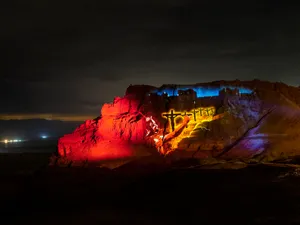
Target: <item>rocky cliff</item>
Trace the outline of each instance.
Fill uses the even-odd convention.
[[[164,85],[159,88],[143,85],[135,85],[128,87],[124,97],[116,97],[112,103],[106,104],[102,107],[100,116],[96,119],[87,121],[76,129],[73,133],[63,136],[58,143],[58,152],[61,157],[73,160],[100,160],[131,157],[146,154],[154,154],[158,153],[165,157],[175,158],[188,157],[204,158],[211,157],[225,159],[257,159],[270,161],[300,154],[300,89],[281,83],[272,83],[258,80],[248,81],[237,81],[219,81],[208,83],[200,83],[193,85]]]

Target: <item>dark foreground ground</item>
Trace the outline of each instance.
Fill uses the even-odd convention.
[[[20,155],[14,154],[12,155],[0,155],[0,172],[1,180],[0,191],[1,197],[0,224],[37,224],[41,225],[98,224],[153,224],[157,225],[180,224],[240,224],[300,224],[300,178],[294,177],[279,179],[279,175],[288,169],[284,168],[264,167],[253,167],[237,170],[216,170],[182,169],[171,170],[153,165],[149,167],[133,164],[125,166],[115,171],[98,168],[48,168],[44,166],[48,160],[48,154],[26,154]]]

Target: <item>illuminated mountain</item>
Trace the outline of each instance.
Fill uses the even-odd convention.
[[[300,89],[280,83],[274,83],[256,80],[252,81],[219,81],[208,83],[200,83],[192,85],[164,85],[159,88],[143,85],[135,85],[128,87],[124,97],[116,97],[112,103],[104,105],[98,118],[87,121],[76,129],[73,133],[63,136],[59,141],[59,153],[61,157],[76,160],[94,160],[132,157],[147,154],[159,154],[165,157],[188,157],[205,158],[210,157],[226,159],[232,159],[241,158],[245,160],[257,157],[266,160],[272,160],[300,154],[300,118]]]

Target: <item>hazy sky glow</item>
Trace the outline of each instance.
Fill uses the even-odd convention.
[[[279,81],[298,86],[300,82],[299,70],[300,46],[300,18],[297,5],[284,4],[283,1],[188,1],[152,1],[120,1],[115,0],[104,3],[100,1],[61,1],[57,4],[53,1],[28,0],[30,1],[9,1],[0,9],[1,15],[6,17],[4,27],[1,28],[1,56],[5,59],[0,78],[0,114],[49,114],[74,116],[91,115],[98,115],[102,104],[111,101],[117,95],[122,95],[129,84],[148,84],[158,86],[165,83],[178,83],[182,84],[202,82],[224,79],[236,79],[247,80],[256,78],[274,81]]]
[[[82,115],[78,116],[74,115],[69,115],[51,114],[1,114],[0,116],[0,120],[24,120],[39,119],[54,120],[58,120],[68,122],[82,122],[88,119],[94,119],[95,117],[95,115]]]

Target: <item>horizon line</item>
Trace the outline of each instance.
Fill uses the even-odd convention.
[[[94,115],[79,115],[59,114],[0,114],[0,120],[28,120],[37,119],[52,120],[56,120],[70,122],[83,122],[87,120],[95,119],[98,116]]]

